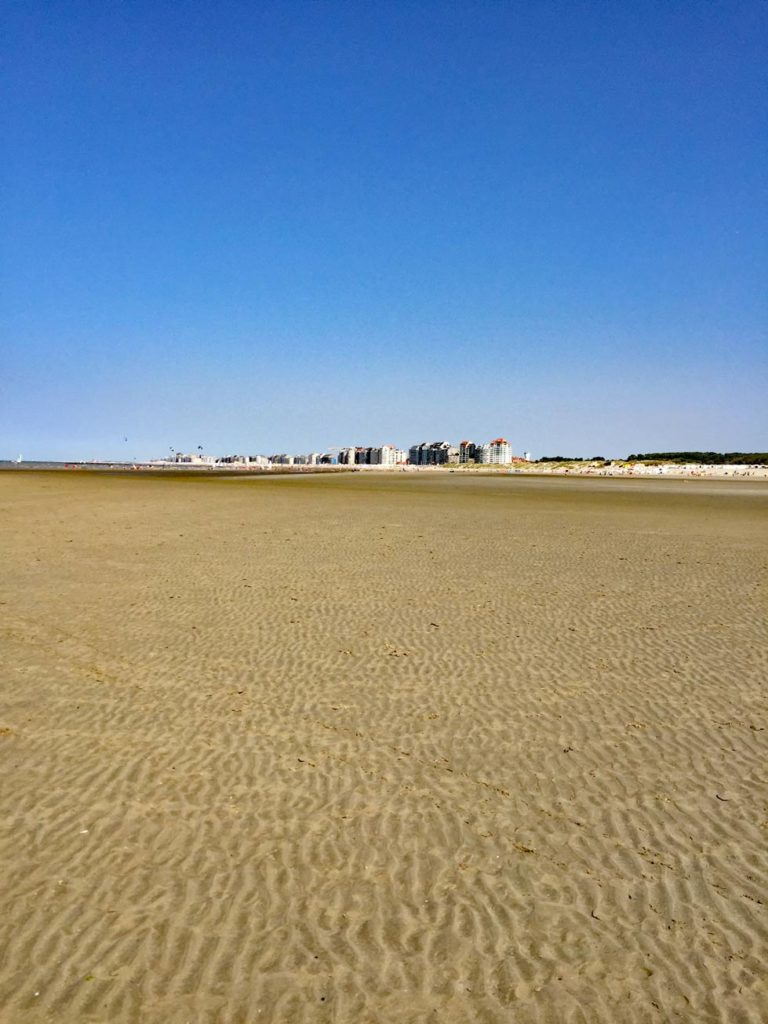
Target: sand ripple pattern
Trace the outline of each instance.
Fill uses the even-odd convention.
[[[0,898],[0,1021],[4,1024],[253,1024],[259,1022],[599,1024],[681,1022],[761,1024],[768,1018],[768,796],[767,489],[685,482],[358,477],[195,482],[11,473],[0,475],[2,515],[0,768],[2,887]]]

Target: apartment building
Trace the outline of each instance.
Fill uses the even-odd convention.
[[[458,460],[460,464],[465,464],[478,461],[478,455],[480,446],[473,442],[464,440],[459,443],[458,449],[459,455]]]
[[[388,444],[371,450],[371,465],[392,466],[406,463],[407,455],[405,451],[397,448],[394,445]]]
[[[214,466],[217,460],[214,456],[208,456],[197,453],[193,454],[185,454],[177,451],[174,455],[174,461],[178,464],[205,465]]]
[[[480,447],[477,461],[483,464],[491,464],[502,465],[511,463],[513,455],[511,444],[505,438],[498,438]]]
[[[430,466],[453,464],[458,464],[459,458],[459,449],[445,441],[425,442],[409,447],[408,460],[411,465]]]

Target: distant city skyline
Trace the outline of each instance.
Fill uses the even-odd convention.
[[[170,449],[313,451],[374,438],[406,449],[416,438],[492,438],[505,431],[518,451],[621,457],[632,451],[703,449],[757,451],[768,447],[768,205],[765,188],[768,7],[764,3],[490,4],[219,3],[51,4],[30,0],[5,10],[0,329],[0,457],[40,459],[145,459]]]

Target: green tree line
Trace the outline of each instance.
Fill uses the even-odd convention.
[[[757,464],[762,465],[768,464],[768,453],[719,452],[691,451],[681,452],[659,452],[630,454],[625,461],[655,461],[677,463],[726,464],[747,465]]]

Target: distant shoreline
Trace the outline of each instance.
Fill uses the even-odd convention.
[[[741,481],[768,480],[768,465],[683,464],[671,463],[654,464],[618,462],[614,464],[568,463],[536,463],[508,466],[369,466],[325,465],[254,467],[247,466],[233,467],[203,465],[106,462],[31,462],[0,461],[0,472],[109,473],[129,476],[156,477],[169,476],[233,478],[296,476],[311,474],[365,473],[408,474],[449,474],[494,476],[532,476],[585,478],[719,480]]]

